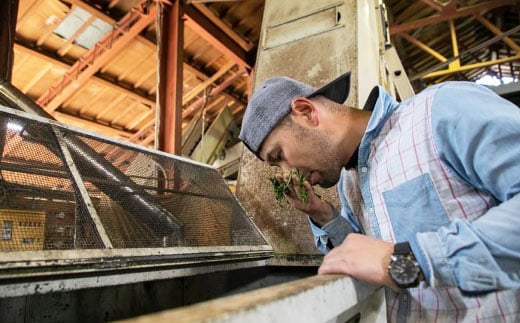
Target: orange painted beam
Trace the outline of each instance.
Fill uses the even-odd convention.
[[[181,138],[182,134],[182,97],[183,63],[183,38],[184,32],[183,11],[183,7],[180,0],[174,0],[171,5],[164,5],[161,10],[162,24],[160,28],[160,33],[161,37],[160,42],[159,79],[158,97],[159,103],[159,125],[155,126],[158,132],[158,142],[155,147],[162,151],[177,155],[181,154],[182,142]]]
[[[18,9],[18,0],[2,0],[0,3],[0,80],[11,81],[12,69],[14,62],[14,54],[13,47],[16,25],[16,21]]]
[[[391,35],[397,34],[411,30],[417,29],[425,26],[442,22],[461,17],[478,14],[500,7],[508,5],[515,5],[517,1],[515,0],[492,0],[494,1],[489,1],[475,5],[457,9],[455,10],[449,10],[452,8],[447,6],[447,10],[443,10],[440,14],[409,22],[390,26],[389,30]]]

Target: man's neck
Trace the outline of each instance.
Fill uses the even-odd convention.
[[[358,161],[358,154],[359,146],[358,146],[345,166],[344,166],[346,170],[354,169],[357,167]]]

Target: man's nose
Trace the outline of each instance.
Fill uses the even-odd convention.
[[[283,169],[281,170],[288,171],[292,169],[292,168],[288,163],[284,161],[280,161],[277,165],[279,167]]]

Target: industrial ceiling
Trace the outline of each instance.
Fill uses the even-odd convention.
[[[171,7],[173,0],[19,0],[14,45],[14,62],[12,68],[12,84],[36,102],[59,121],[105,135],[152,147],[157,139],[156,115],[158,80],[158,48],[162,48],[159,33],[163,9]],[[518,78],[520,73],[520,2],[513,0],[423,0],[419,1],[385,0],[389,39],[396,48],[416,92],[429,85],[446,80],[476,80],[487,74],[492,76]],[[202,120],[208,127],[224,109],[230,110],[235,125],[239,127],[250,92],[264,4],[264,0],[236,0],[232,1],[190,0],[181,2],[184,31],[182,37],[182,117],[181,128],[185,131],[195,119]]]

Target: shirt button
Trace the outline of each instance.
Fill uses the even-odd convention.
[[[371,207],[368,209],[369,213],[373,213],[374,212],[374,208]]]
[[[366,173],[368,170],[368,168],[366,167],[362,167],[361,170],[361,172]]]

